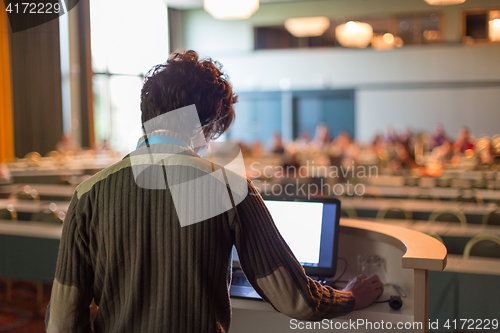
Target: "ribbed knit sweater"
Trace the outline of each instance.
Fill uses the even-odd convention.
[[[249,281],[259,294],[277,310],[293,318],[308,320],[320,320],[346,314],[354,308],[353,294],[323,286],[308,277],[277,230],[263,201],[251,182],[247,182],[248,196],[233,209],[201,222],[181,227],[169,187],[162,189],[144,189],[136,184],[131,164],[131,157],[127,156],[120,162],[106,169],[79,185],[71,201],[64,224],[52,294],[46,318],[47,332],[90,332],[89,307],[93,299],[99,308],[93,324],[94,332],[197,332],[229,332],[231,317],[231,305],[228,291],[231,279],[231,246],[236,246],[242,268]],[[206,176],[206,161],[187,148],[185,154],[195,158],[195,165],[171,165],[169,172],[180,179]],[[159,174],[164,174],[162,164],[149,166]],[[218,201],[216,196],[207,196],[206,200]]]

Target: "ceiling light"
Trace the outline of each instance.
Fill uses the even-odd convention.
[[[438,31],[432,30],[424,30],[423,34],[424,38],[428,41],[430,41],[438,39],[439,35]]]
[[[325,31],[330,27],[330,21],[327,17],[322,16],[318,17],[314,17],[292,18],[285,20],[285,27],[293,36],[298,37],[310,37],[319,36],[323,35]]]
[[[452,5],[464,3],[467,0],[424,0],[430,5],[435,5],[439,6],[440,5]]]
[[[383,38],[382,36],[384,42],[388,44],[392,44],[393,43],[395,39],[393,35],[391,33],[387,33],[383,35]]]
[[[392,49],[395,47],[399,47],[403,46],[403,40],[399,37],[395,37],[390,33],[386,33],[383,35],[374,35],[371,42],[372,47],[377,50],[387,50]]]
[[[242,19],[246,19],[253,15],[259,8],[259,0],[204,0],[204,9],[209,13],[216,19],[231,20]]]
[[[337,39],[342,46],[347,47],[366,48],[370,43],[372,39],[373,35],[373,30],[371,25],[366,23],[350,21],[345,24],[340,25],[336,27],[335,31]]]
[[[490,20],[489,23],[489,37],[491,41],[500,41],[500,18],[495,18],[497,19]]]

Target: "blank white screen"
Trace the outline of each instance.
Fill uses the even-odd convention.
[[[323,203],[309,202],[277,201],[265,201],[267,207],[280,233],[300,263],[311,263],[315,264],[319,263],[321,234],[322,225],[323,207]]]

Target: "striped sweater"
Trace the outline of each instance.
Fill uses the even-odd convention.
[[[235,244],[243,271],[257,292],[278,311],[293,318],[308,320],[320,320],[346,314],[354,308],[354,299],[351,293],[339,291],[321,285],[307,276],[276,228],[260,196],[248,180],[248,196],[235,208],[201,222],[181,227],[168,184],[165,189],[148,189],[138,186],[132,170],[131,156],[127,156],[120,162],[106,169],[79,185],[71,201],[64,224],[51,298],[46,317],[47,332],[92,332],[89,317],[89,306],[93,299],[99,308],[93,324],[93,332],[229,332],[231,317],[231,305],[228,291],[231,279],[231,250]],[[169,173],[181,179],[206,176],[207,163],[187,148],[183,153],[195,158],[195,165],[170,165]],[[164,174],[165,165],[151,165],[152,173]],[[217,196],[207,196],[206,200],[218,201]]]

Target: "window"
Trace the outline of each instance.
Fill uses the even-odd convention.
[[[401,15],[388,17],[370,18],[351,18],[348,20],[342,17],[338,17],[334,20],[330,20],[330,26],[322,36],[314,37],[305,37],[299,38],[292,35],[287,31],[284,25],[255,27],[254,31],[255,35],[255,50],[270,49],[302,48],[323,47],[336,47],[340,46],[335,36],[335,28],[339,25],[351,20],[364,22],[370,24],[373,29],[374,36],[381,36],[387,33],[391,33],[394,37],[398,37],[402,39],[404,45],[408,45],[438,43],[443,41],[444,21],[440,13],[419,13],[421,14]]]
[[[91,36],[92,64],[94,74],[93,79],[94,105],[94,125],[97,144],[107,144],[112,149],[125,154],[131,151],[140,135],[140,95],[144,74],[155,65],[166,61],[168,57],[168,41],[167,8],[160,1],[152,0],[141,1],[140,5],[135,0],[92,0],[90,4]]]

